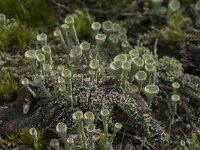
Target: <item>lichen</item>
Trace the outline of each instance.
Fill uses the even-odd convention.
[[[172,82],[176,79],[183,75],[183,71],[184,71],[181,63],[176,59],[172,57],[164,56],[164,57],[159,59],[158,66],[158,71],[161,78],[167,81]]]
[[[102,108],[106,108],[110,110],[111,114],[111,120],[122,122],[127,131],[133,132],[138,135],[142,136],[146,135],[144,129],[145,118],[151,115],[150,109],[145,101],[141,96],[130,94],[126,94],[121,91],[116,89],[116,87],[110,87],[107,85],[102,84],[95,87],[91,87],[86,81],[81,82],[77,77],[73,81],[73,91],[74,101],[75,105],[73,110],[70,110],[70,102],[64,98],[62,94],[58,94],[54,99],[55,100],[49,101],[44,95],[38,87],[37,93],[41,93],[39,100],[35,107],[36,109],[31,119],[33,119],[38,123],[34,126],[41,128],[54,128],[60,121],[65,122],[68,126],[69,132],[74,132],[75,130],[74,122],[71,118],[72,113],[77,110],[81,110],[84,112],[88,111],[92,111],[97,118],[99,118],[99,112]],[[152,137],[152,142],[156,142],[159,141],[162,132],[165,132],[161,127],[159,123],[153,118],[150,123],[150,130],[153,136],[155,136],[157,141]],[[52,85],[50,81],[47,77],[45,81],[51,90],[52,89]],[[95,122],[98,127],[101,126],[98,119],[96,119]],[[49,124],[49,119],[51,121]]]

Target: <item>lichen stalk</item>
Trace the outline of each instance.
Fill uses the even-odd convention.
[[[70,100],[71,104],[71,108],[73,111],[73,104],[74,106],[73,101],[73,96],[72,91],[73,93],[72,88],[72,79],[71,81],[72,76],[72,72],[68,69],[64,69],[61,74],[63,78],[64,76],[65,79],[67,84],[68,90],[68,97]]]
[[[70,148],[69,143],[67,141],[67,136],[66,135],[67,131],[67,127],[64,123],[60,122],[62,123],[58,123],[56,127],[56,131],[57,131],[59,135],[62,139],[63,140],[65,149],[63,150],[69,150]]]
[[[30,88],[29,84],[29,80],[26,78],[25,78],[21,80],[22,85],[26,86],[25,87],[31,94],[34,98],[37,98],[37,96],[35,92]]]
[[[88,137],[88,149],[90,150],[94,150],[93,136],[95,130],[95,126],[93,124],[89,124],[87,127]]]
[[[52,97],[52,96],[48,90],[47,90],[42,81],[43,80],[43,76],[41,75],[37,75],[34,79],[34,81],[42,90],[47,96],[50,100]]]
[[[61,32],[60,29],[56,29],[54,32],[54,36],[57,37],[59,37],[61,41],[63,47],[66,53],[70,51],[67,49],[69,49],[67,45]]]
[[[81,137],[82,142],[83,140],[84,149],[87,149],[87,143],[86,136],[84,131],[83,120],[83,112],[81,111],[75,111],[77,112],[73,113],[73,119],[77,126],[78,130],[79,137]]]
[[[103,123],[104,131],[105,138],[104,143],[104,149],[106,150],[108,145],[108,123],[107,122],[110,112],[108,109],[105,109],[101,110],[101,118]]]
[[[74,18],[72,16],[68,16],[65,18],[65,22],[69,27],[69,29],[75,41],[75,45],[79,45],[80,44],[77,34],[74,24]]]
[[[114,131],[109,140],[109,145],[107,149],[107,150],[111,150],[110,149],[113,143],[114,139],[115,138],[117,133],[119,132],[122,127],[122,124],[118,123],[116,123],[114,129]]]
[[[31,65],[34,72],[38,74],[39,72],[39,70],[37,66],[36,60],[36,56],[37,54],[35,50],[29,50],[25,52],[25,57],[27,58]]]
[[[43,67],[43,69],[47,74],[50,78],[53,84],[54,93],[55,95],[58,93],[57,84],[56,86],[56,81],[54,79],[54,71],[52,69],[52,65],[50,64],[44,64]]]
[[[62,24],[61,27],[61,31],[63,36],[69,50],[71,48],[71,44],[69,34],[68,35],[69,30],[69,26],[66,24]]]

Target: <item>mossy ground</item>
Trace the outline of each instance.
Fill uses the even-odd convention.
[[[18,87],[18,86],[12,74],[13,73],[6,72],[8,73],[5,73],[0,81],[0,95],[1,95],[0,97],[1,101],[0,103],[3,103],[3,101],[11,101],[13,97],[13,95],[17,93]]]

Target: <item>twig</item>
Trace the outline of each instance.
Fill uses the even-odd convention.
[[[94,13],[102,14],[106,15],[104,14],[109,14],[111,12],[107,11],[98,9],[87,8],[83,8],[83,10]]]
[[[188,139],[187,136],[181,128],[177,129],[182,133],[186,140]]]
[[[111,12],[106,10],[96,9],[86,7],[82,9],[89,12],[105,15],[108,14],[115,15],[117,17],[121,16],[126,17],[138,16],[142,17],[143,16],[139,13],[133,13],[123,12],[115,14]],[[72,13],[74,11],[69,7],[68,7],[65,5],[55,1],[56,0],[49,0],[50,4],[51,2],[52,4],[57,6],[57,7],[62,9],[68,12]],[[77,2],[79,2],[78,0]]]
[[[57,7],[62,9],[70,13],[74,12],[73,11],[71,8],[66,6],[66,5],[59,3],[54,0],[49,0],[50,4],[51,2],[52,4],[57,6]]]
[[[155,83],[157,79],[157,59],[158,61],[157,49],[158,39],[156,38],[154,45],[154,55],[155,63],[154,68],[155,66],[154,71],[154,75],[153,82]]]
[[[194,118],[194,116],[189,108],[183,100],[182,104],[183,103],[185,111],[186,111],[189,116],[189,118]],[[200,130],[192,120],[190,120],[190,122],[192,126],[195,130],[200,137]]]
[[[199,135],[200,137],[200,130],[192,120],[191,123],[192,126],[196,131]]]
[[[117,12],[116,17],[122,16],[123,17],[132,17],[134,16],[137,17],[135,16],[140,17],[144,17],[139,13],[134,13],[122,12],[123,13],[118,13]]]
[[[193,87],[188,85],[185,86],[188,86],[184,89],[186,90],[181,90],[181,93],[186,96],[192,98],[193,100],[200,101],[200,97],[199,97],[196,95],[192,93],[197,91],[194,91]]]
[[[170,141],[171,132],[172,128],[171,130],[173,123],[174,125],[174,116],[173,116],[169,125],[169,127],[168,135],[167,142],[169,147]]]
[[[124,130],[122,139],[121,144],[119,150],[121,150],[123,144],[125,132],[125,130]]]
[[[131,135],[132,134],[126,133],[124,134],[126,135],[137,140],[142,141],[140,137]],[[149,143],[150,142],[145,141],[146,144],[150,147],[155,150],[158,150],[156,147]],[[122,133],[121,130],[120,132]]]
[[[83,8],[83,10],[90,12],[95,13],[102,15],[108,15],[106,14],[113,15],[115,18],[120,17],[137,17],[135,16],[140,17],[144,17],[139,13],[130,13],[126,12],[114,13],[109,11],[98,9],[87,8]]]

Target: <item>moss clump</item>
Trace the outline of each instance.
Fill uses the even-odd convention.
[[[71,15],[74,17],[75,21],[75,27],[77,32],[79,36],[90,35],[92,34],[91,25],[91,24],[94,20],[94,19],[89,13],[85,11],[77,10],[78,11],[74,11],[76,12]]]
[[[155,28],[154,30],[156,33],[160,38],[163,42],[167,43],[184,42],[187,37],[187,33],[183,30],[190,26],[192,22],[191,19],[183,15],[183,13],[179,11],[180,12],[175,13],[171,16],[169,16],[168,23],[169,24],[165,27],[161,29],[157,29]]]
[[[9,39],[9,45],[16,45],[18,50],[21,52],[24,52],[26,47],[32,43],[34,39],[33,32],[24,25],[16,22],[16,23],[11,24],[9,27],[9,29],[7,35]]]
[[[6,29],[0,29],[0,51],[13,52],[13,50],[15,50],[19,51],[23,53],[25,50],[27,46],[27,45],[31,45],[33,43],[34,39],[33,31],[27,27],[28,26],[22,24],[17,21],[15,22],[11,22],[13,23],[8,24]]]
[[[9,42],[8,39],[7,35],[2,28],[1,30],[0,28],[0,48],[1,52],[3,49],[4,51]]]
[[[13,94],[17,91],[18,87],[16,81],[14,79],[13,75],[11,73],[7,72],[0,81],[0,97],[4,99],[5,100],[11,100]]]
[[[44,149],[46,148],[43,148],[47,146],[47,142],[48,141],[44,140],[43,132],[42,132],[39,130],[37,130],[37,134],[39,147],[34,147],[33,145],[33,141],[32,137],[29,132],[30,128],[26,127],[27,128],[24,128],[20,131],[17,130],[12,132],[7,138],[6,141],[7,144],[4,145],[5,150],[6,149],[10,149],[17,146],[24,145],[30,148],[31,147],[35,149],[36,150],[40,150]]]

